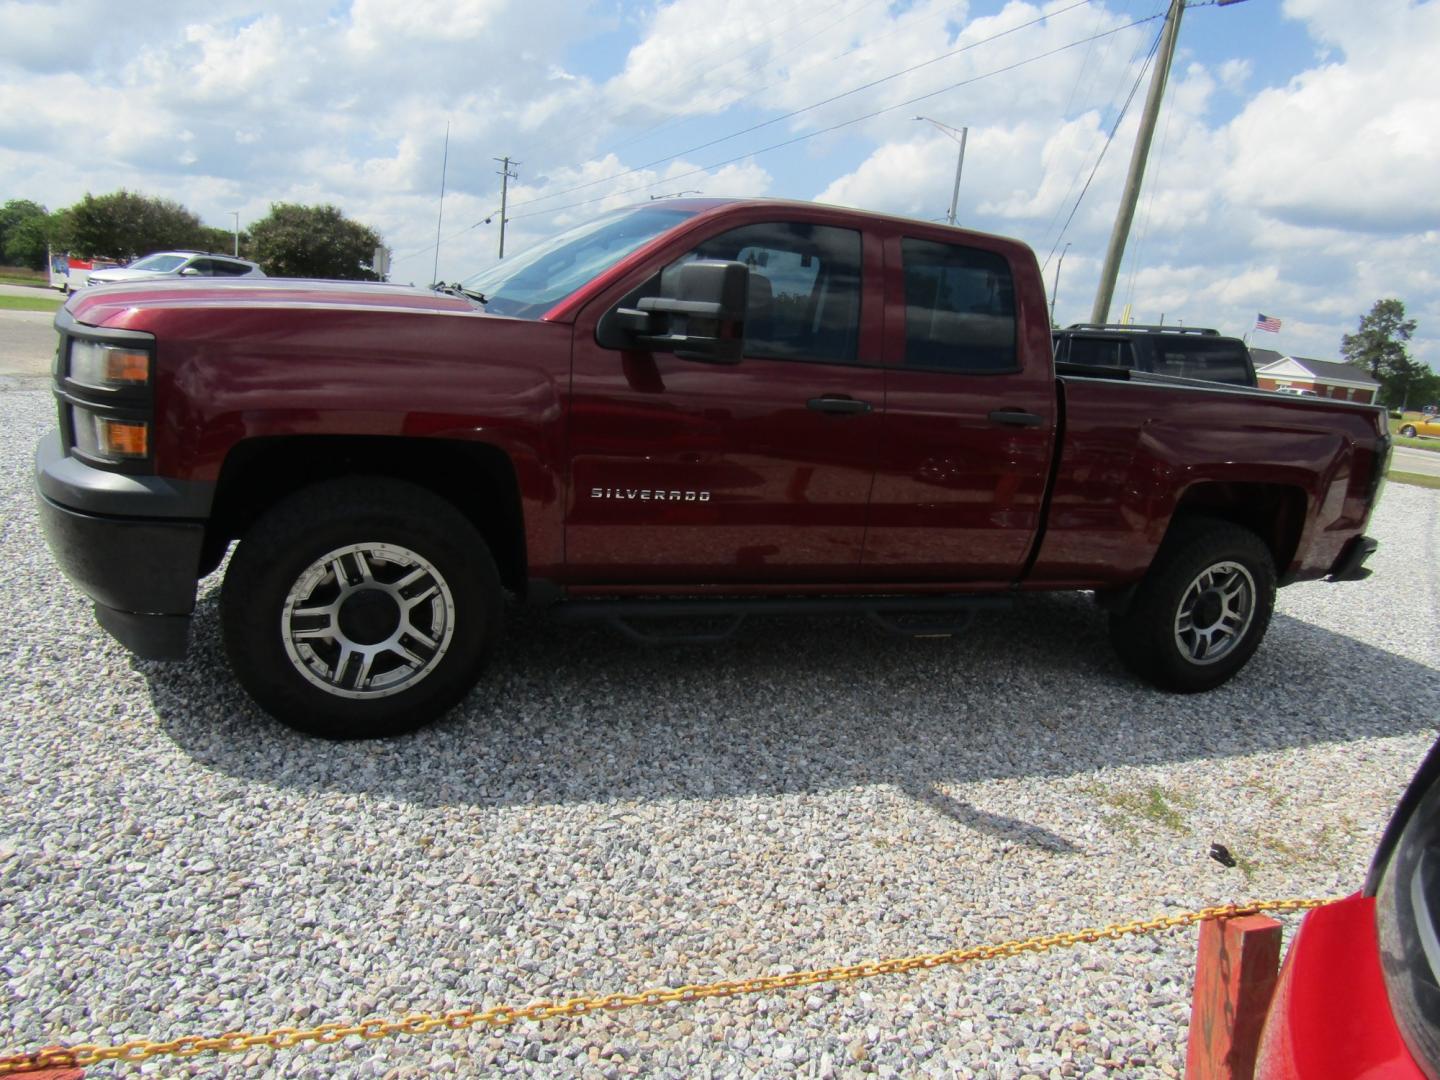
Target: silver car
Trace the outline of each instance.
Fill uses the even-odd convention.
[[[154,252],[125,266],[91,272],[88,279],[90,285],[99,285],[138,281],[168,277],[205,277],[228,278],[265,277],[264,273],[256,263],[234,257],[191,251],[177,251]]]

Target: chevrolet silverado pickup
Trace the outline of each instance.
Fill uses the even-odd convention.
[[[1046,590],[1093,590],[1124,665],[1158,687],[1187,693],[1216,687],[1242,669],[1266,633],[1277,586],[1311,578],[1358,579],[1375,542],[1364,535],[1385,471],[1391,443],[1379,408],[1121,370],[1054,365],[1042,278],[1031,250],[1011,239],[845,209],[775,201],[686,199],[610,212],[458,284],[421,289],[384,284],[266,279],[95,286],[60,310],[54,386],[60,423],[37,447],[36,477],[44,531],[59,566],[94,602],[98,623],[142,658],[183,657],[199,581],[229,558],[220,595],[220,627],[234,676],[263,708],[294,727],[335,739],[393,734],[432,720],[466,695],[499,635],[506,597],[653,639],[697,619],[724,630],[748,613],[866,612],[901,630],[957,628],[975,610]]]

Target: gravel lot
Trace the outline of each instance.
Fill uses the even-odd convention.
[[[143,664],[109,641],[52,565],[37,532],[29,481],[31,444],[53,420],[48,394],[20,388],[0,394],[8,440],[0,450],[5,717],[0,774],[0,1049],[266,1028],[749,975],[935,950],[1245,899],[1342,894],[1357,887],[1389,808],[1432,739],[1440,704],[1439,492],[1391,485],[1371,531],[1383,541],[1369,582],[1285,589],[1267,643],[1239,680],[1205,697],[1166,697],[1132,682],[1110,655],[1100,614],[1081,597],[1046,598],[982,619],[965,639],[910,642],[855,621],[754,621],[736,641],[716,647],[645,651],[599,630],[563,630],[522,617],[486,682],[451,720],[408,739],[331,746],[291,734],[252,709],[219,655],[215,581],[207,582],[189,662]],[[905,978],[484,1032],[90,1070],[89,1075],[361,1077],[458,1076],[1176,1076],[1183,1069],[1194,931]],[[1205,853],[1223,841],[1243,862],[1226,870]]]

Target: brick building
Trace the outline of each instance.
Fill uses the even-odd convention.
[[[1285,355],[1272,350],[1252,348],[1251,352],[1260,389],[1287,389],[1312,391],[1318,396],[1369,403],[1373,403],[1381,385],[1368,372],[1348,364]]]

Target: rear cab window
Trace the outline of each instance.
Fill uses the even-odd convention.
[[[1157,340],[1155,372],[1162,374],[1237,384],[1254,384],[1254,374],[1244,345],[1232,340],[1194,337],[1169,341]]]

